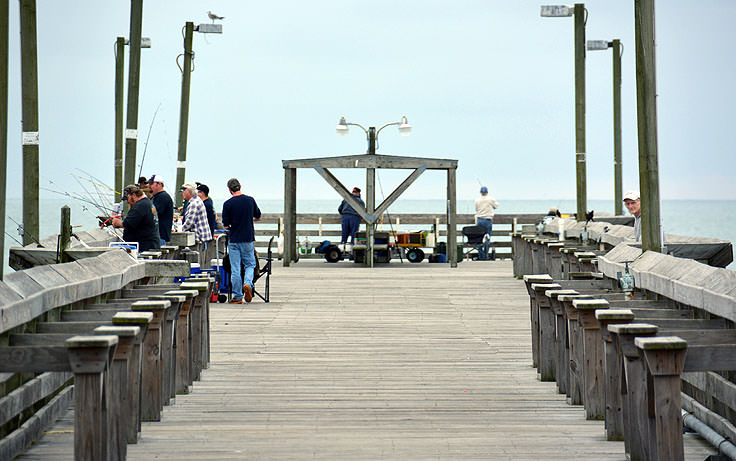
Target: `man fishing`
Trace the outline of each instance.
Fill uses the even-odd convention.
[[[170,195],[164,189],[164,179],[159,175],[153,175],[148,181],[151,190],[153,195],[151,199],[157,211],[159,223],[159,234],[162,246],[169,242],[171,238],[172,227],[173,223],[173,201]]]
[[[139,246],[139,251],[146,251],[160,248],[160,241],[156,209],[150,199],[148,199],[138,185],[132,184],[125,187],[123,191],[123,199],[126,200],[130,207],[125,219],[114,218],[112,222],[115,228],[123,228],[123,240],[127,242],[138,242]]]
[[[196,192],[196,184],[188,183],[182,186],[182,197],[187,203],[182,230],[195,233],[195,239],[199,242],[206,242],[212,239],[206,211],[205,207],[201,199]]]
[[[342,229],[341,244],[346,244],[349,236],[351,244],[354,244],[354,240],[355,234],[359,229],[362,217],[348,204],[346,200],[343,200],[338,208],[338,212],[341,216],[341,225]],[[361,192],[361,188],[354,187],[352,191],[352,195],[360,205],[366,206],[360,196]]]

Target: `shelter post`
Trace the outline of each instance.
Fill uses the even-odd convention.
[[[284,241],[282,258],[284,267],[289,267],[291,262],[295,260],[296,252],[296,168],[285,168],[284,183],[284,222],[283,233]]]
[[[371,216],[375,213],[375,168],[366,168],[366,210],[368,215]],[[374,267],[374,254],[375,220],[371,222],[366,221],[366,243],[367,247],[366,251],[365,264],[368,267]]]
[[[456,169],[452,168],[448,168],[447,173],[447,254],[450,266],[453,268],[457,267],[457,235],[456,212]]]

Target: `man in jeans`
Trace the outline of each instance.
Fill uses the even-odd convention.
[[[482,186],[480,190],[481,196],[475,200],[476,218],[476,225],[483,227],[486,231],[487,239],[485,238],[482,244],[478,246],[478,260],[488,260],[489,258],[490,239],[492,234],[492,223],[494,215],[494,211],[499,205],[497,201],[488,195],[488,190],[486,186]]]
[[[228,248],[231,270],[231,291],[233,296],[231,303],[239,304],[244,302],[251,302],[253,294],[253,276],[256,263],[254,250],[255,234],[253,222],[261,220],[261,213],[253,197],[245,195],[241,192],[241,185],[237,178],[232,178],[226,183],[232,197],[223,204],[222,219],[223,226],[230,231]],[[244,267],[244,273],[241,277],[241,263]]]

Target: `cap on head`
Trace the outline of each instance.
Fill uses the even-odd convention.
[[[204,184],[198,183],[197,188],[197,190],[202,192],[206,195],[208,196],[209,194],[209,188],[208,186]]]
[[[352,191],[352,193],[357,194],[355,193],[359,194],[361,193],[361,189],[358,187],[354,187]]]
[[[136,195],[136,196],[141,194],[141,190],[139,186],[136,184],[130,184],[123,189],[122,198],[124,201],[127,200],[128,196],[132,195]]]
[[[625,193],[623,197],[623,200],[639,200],[640,196],[638,191],[630,190]]]
[[[237,178],[230,178],[232,179],[228,180],[227,185],[228,189],[234,192],[236,192],[240,190],[241,189],[241,185]]]
[[[163,178],[159,175],[155,174],[151,176],[152,177],[148,180],[148,184],[159,183],[163,184],[164,182]]]
[[[482,186],[480,189],[480,193],[483,194],[487,194],[488,192],[488,188],[486,186]]]
[[[192,191],[196,190],[197,187],[196,184],[192,183],[186,183],[181,186],[180,190],[188,190]]]

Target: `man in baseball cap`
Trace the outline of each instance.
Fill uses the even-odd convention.
[[[635,241],[641,241],[641,207],[639,191],[631,190],[625,193],[623,197],[624,204],[629,212],[635,217],[634,225],[635,237]]]
[[[161,241],[161,245],[165,245],[171,238],[173,219],[173,200],[169,194],[164,190],[164,180],[160,175],[154,174],[148,181],[152,196],[151,200],[157,211],[158,217],[158,229]]]

